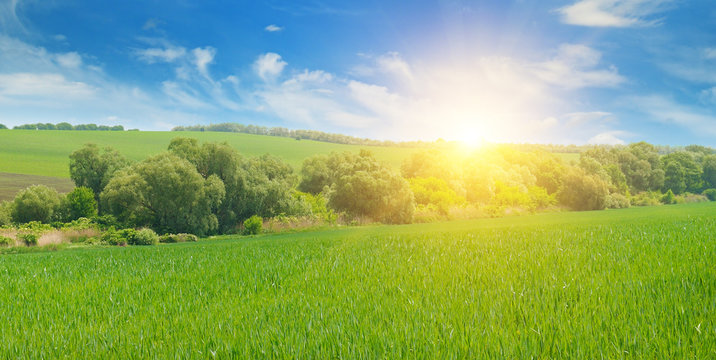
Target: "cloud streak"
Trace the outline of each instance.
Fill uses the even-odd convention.
[[[556,10],[561,16],[563,22],[567,24],[574,25],[594,27],[623,27],[646,26],[659,24],[660,19],[649,18],[653,15],[665,11],[673,1],[671,0],[579,0],[573,4],[560,8]]]

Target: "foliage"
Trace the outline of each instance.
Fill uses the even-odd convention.
[[[169,151],[193,164],[204,178],[215,176],[219,178],[225,187],[226,195],[216,212],[219,225],[218,231],[224,233],[233,231],[239,223],[253,215],[271,217],[281,214],[297,215],[301,213],[301,206],[292,195],[293,190],[296,180],[292,167],[275,156],[265,155],[255,158],[243,159],[238,152],[226,143],[205,143],[200,146],[196,139],[184,138],[173,138],[169,146]]]
[[[710,201],[716,201],[716,189],[712,188],[711,189],[707,189],[703,191],[702,195],[706,196]]]
[[[14,245],[15,243],[15,241],[11,238],[4,236],[0,236],[0,247],[9,247]]]
[[[413,195],[407,182],[384,164],[377,161],[369,151],[361,150],[358,155],[350,153],[334,153],[329,156],[317,156],[306,160],[305,164],[301,171],[304,178],[299,188],[305,190],[323,188],[327,190],[328,204],[334,210],[346,213],[354,217],[369,217],[376,221],[388,223],[406,223],[411,221],[414,209]],[[324,166],[317,166],[319,162],[324,162]]]
[[[702,169],[696,161],[692,153],[684,151],[680,151],[666,155],[661,158],[664,168],[665,174],[665,178],[663,187],[663,191],[672,190],[674,194],[680,194],[686,191],[691,192],[700,192],[703,186],[702,175]]]
[[[12,203],[7,201],[2,201],[4,202],[0,202],[0,227],[9,225],[12,221]]]
[[[416,205],[425,207],[432,206],[436,209],[443,215],[447,215],[451,207],[464,205],[467,201],[462,197],[458,196],[454,190],[450,188],[445,180],[434,177],[423,178],[418,177],[408,179],[410,188],[414,195]]]
[[[17,240],[21,241],[23,243],[27,246],[36,246],[38,243],[38,239],[39,237],[37,233],[30,231],[23,231],[17,233]]]
[[[609,192],[608,185],[600,176],[587,174],[582,168],[572,168],[565,174],[562,188],[558,195],[559,202],[574,210],[582,211],[583,210],[600,210],[606,208],[606,199]]]
[[[122,232],[116,230],[112,227],[103,232],[100,238],[101,242],[109,245],[118,246],[124,246],[128,244],[127,240]]]
[[[669,189],[663,196],[660,201],[664,204],[675,204],[676,202],[675,196],[671,189]]]
[[[182,233],[178,234],[166,234],[159,236],[159,243],[173,243],[190,242],[194,242],[198,241],[198,236],[191,234]]]
[[[605,207],[610,209],[614,209],[629,208],[631,205],[630,199],[625,195],[618,193],[612,193],[607,196],[606,199]]]
[[[263,220],[260,216],[254,215],[247,219],[243,222],[244,234],[247,235],[255,235],[260,233],[262,229]]]
[[[69,166],[71,178],[78,187],[86,187],[92,190],[96,200],[99,200],[99,196],[114,174],[121,169],[125,168],[129,163],[126,159],[115,150],[110,147],[107,147],[101,151],[97,145],[91,143],[71,153]]]
[[[47,123],[24,124],[22,125],[14,126],[13,129],[20,130],[70,130],[113,131],[124,131],[124,127],[121,125],[109,126],[105,125],[87,124],[79,124],[74,126],[66,122],[62,122],[57,124]]]
[[[328,207],[328,203],[323,194],[313,194],[296,191],[294,194],[298,204],[304,204],[309,208],[308,213],[317,218],[329,224],[335,224],[337,219],[337,215],[333,210]]]
[[[25,223],[33,221],[48,223],[56,219],[56,216],[61,204],[61,197],[55,190],[44,185],[33,185],[19,192],[13,201],[11,213],[13,221],[19,223]]]
[[[219,178],[213,175],[205,179],[199,174],[191,163],[170,153],[164,153],[149,158],[122,171],[110,181],[100,197],[104,208],[107,212],[113,215],[122,223],[136,227],[146,226],[164,232],[184,232],[202,235],[216,231],[219,223],[214,212],[224,198],[225,192],[224,185]]]
[[[97,215],[97,203],[95,199],[93,191],[89,188],[80,186],[75,188],[71,192],[67,194],[68,216],[67,220],[70,221],[82,218],[90,218]]]
[[[159,236],[153,230],[148,228],[145,228],[138,231],[134,232],[132,237],[127,239],[129,245],[155,245],[159,243]]]

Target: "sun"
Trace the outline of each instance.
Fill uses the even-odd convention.
[[[460,127],[457,134],[455,138],[466,148],[470,150],[476,149],[482,147],[486,142],[487,132],[480,126],[473,124],[469,125]]]

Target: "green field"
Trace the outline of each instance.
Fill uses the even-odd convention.
[[[226,238],[190,243],[146,247],[77,249],[64,251],[0,256],[0,358],[229,358],[621,358],[716,358],[716,227],[716,203],[694,204],[593,212],[575,212],[418,225],[358,227],[250,238]]]
[[[0,172],[69,178],[69,154],[75,150],[90,142],[103,146],[111,146],[132,160],[141,160],[149,156],[164,151],[172,138],[180,136],[196,138],[203,142],[227,142],[242,154],[248,156],[255,156],[269,153],[280,157],[298,169],[305,158],[318,154],[325,154],[335,151],[357,151],[362,148],[371,150],[378,159],[398,167],[408,155],[417,150],[413,148],[356,146],[287,138],[234,133],[210,132],[161,132],[69,131],[4,130],[0,130]]]
[[[7,173],[0,173],[0,202],[6,200],[12,200],[15,196],[17,192],[31,185],[44,185],[49,186],[55,189],[59,192],[64,193],[71,191],[74,187],[74,183],[70,179],[53,177]]]

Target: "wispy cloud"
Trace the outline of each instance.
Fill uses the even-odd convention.
[[[659,23],[660,19],[651,18],[652,15],[665,11],[673,2],[673,0],[580,0],[572,4],[555,10],[561,14],[563,22],[567,24],[596,27],[626,27],[654,25]]]
[[[168,46],[163,48],[154,48],[138,49],[134,50],[134,55],[139,59],[149,64],[161,62],[171,63],[185,56],[188,53],[184,47],[172,46]]]
[[[283,30],[283,27],[278,26],[274,24],[270,24],[263,29],[268,32],[278,32]]]
[[[668,95],[658,95],[641,96],[631,98],[629,102],[635,109],[648,115],[647,119],[667,124],[677,125],[690,130],[693,134],[701,136],[707,134],[712,136],[716,134],[716,115],[711,107],[701,107],[681,104]]]
[[[617,69],[613,65],[606,68],[598,68],[602,56],[600,52],[587,46],[579,44],[564,44],[559,47],[558,52],[553,59],[535,64],[532,67],[535,74],[541,79],[549,83],[567,88],[602,87],[614,87],[624,82],[625,78],[619,74]]]

